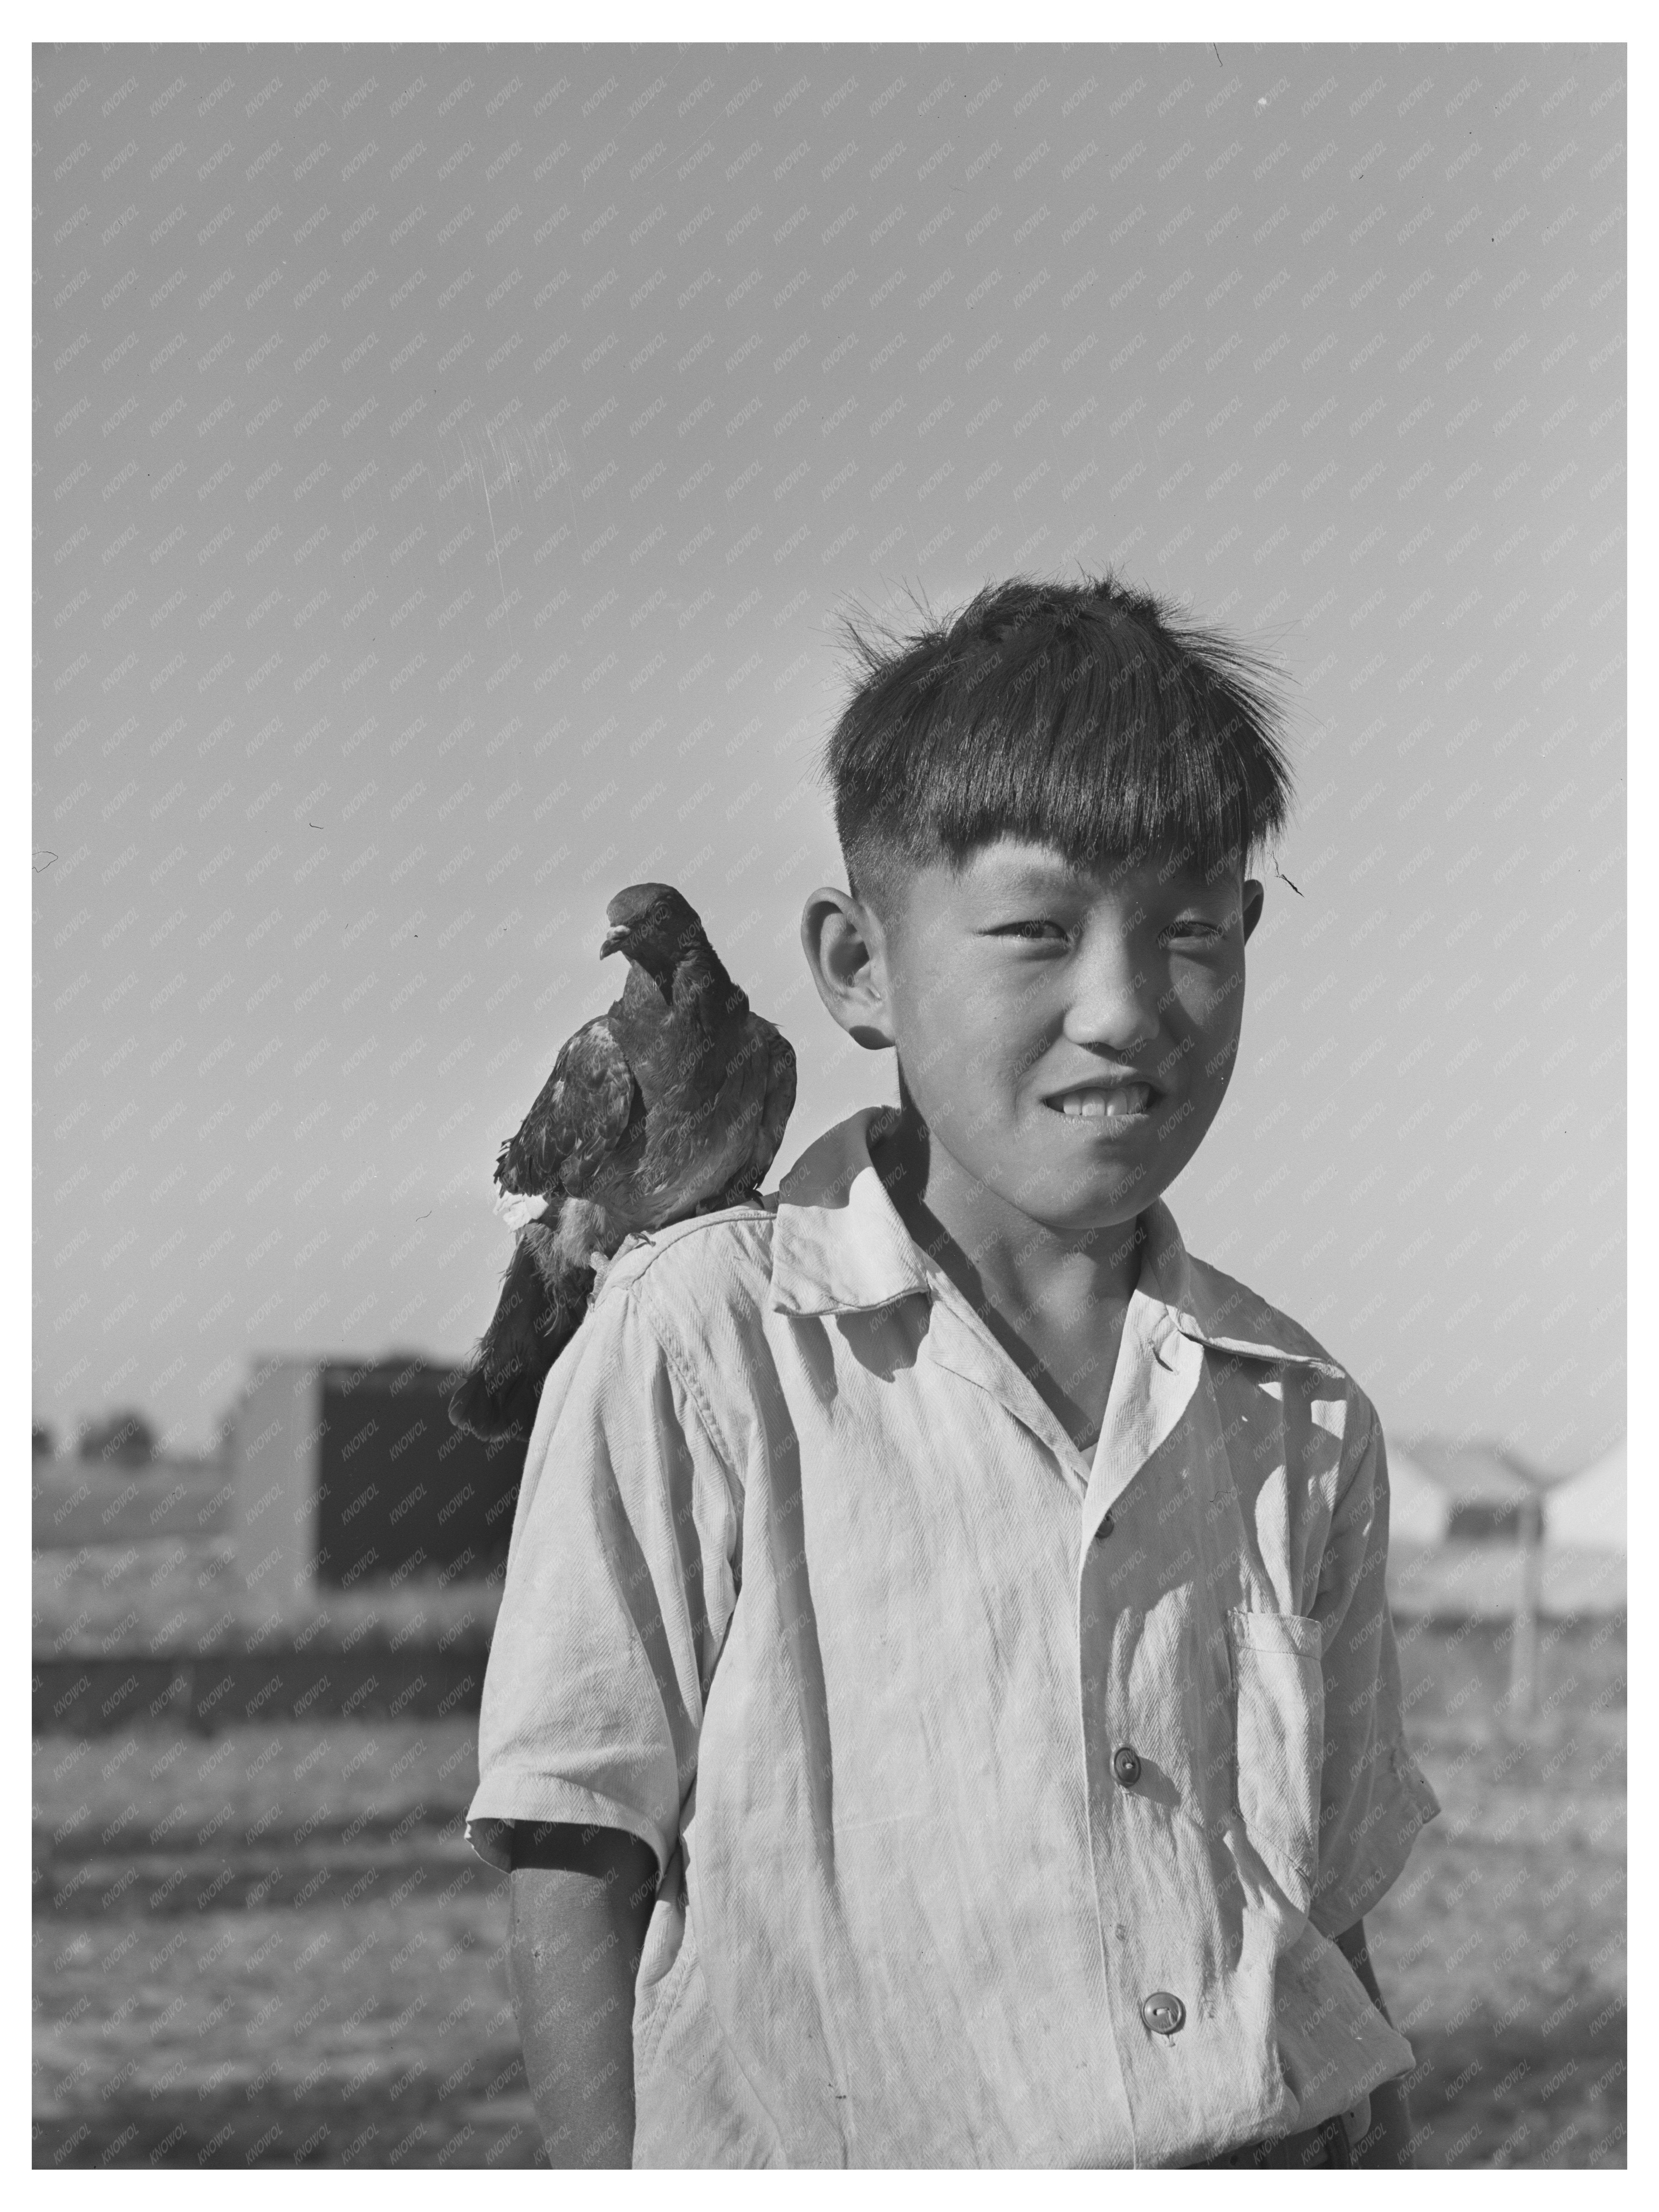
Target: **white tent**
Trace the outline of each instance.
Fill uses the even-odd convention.
[[[1389,1590],[1397,1613],[1502,1618],[1512,1613],[1523,1592],[1523,1549],[1515,1528],[1462,1525],[1480,1515],[1498,1514],[1528,1495],[1528,1486],[1498,1447],[1419,1437],[1409,1448],[1388,1445],[1391,1499]],[[1540,1591],[1542,1610],[1553,1617],[1602,1615],[1623,1610],[1626,1601],[1626,1444],[1622,1443],[1580,1474],[1544,1486]]]
[[[1446,1492],[1410,1453],[1389,1441],[1386,1446],[1389,1492],[1389,1529],[1391,1544],[1428,1547],[1437,1546],[1445,1540],[1451,1504]]]
[[[1579,1474],[1555,1485],[1544,1501],[1547,1543],[1626,1553],[1627,1547],[1627,1439],[1622,1439],[1610,1451]]]

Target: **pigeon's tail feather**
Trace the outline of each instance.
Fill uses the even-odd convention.
[[[532,1429],[545,1376],[584,1318],[592,1279],[590,1269],[579,1273],[561,1266],[551,1255],[556,1231],[533,1222],[519,1232],[495,1312],[464,1381],[450,1401],[450,1417],[455,1425],[488,1440],[528,1436]]]
[[[449,1411],[453,1425],[489,1440],[531,1435],[546,1376],[585,1318],[596,1276],[589,1255],[596,1251],[608,1259],[624,1233],[598,1206],[567,1199],[519,1231],[495,1314],[460,1386],[451,1398]]]

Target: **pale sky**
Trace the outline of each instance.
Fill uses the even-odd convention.
[[[807,891],[842,874],[812,763],[845,695],[835,617],[921,593],[942,610],[1003,574],[1118,571],[1273,653],[1285,672],[1299,800],[1250,950],[1243,1051],[1222,1116],[1168,1199],[1190,1246],[1294,1314],[1357,1374],[1389,1429],[1490,1435],[1551,1472],[1588,1462],[1624,1426],[1625,58],[1622,48],[1222,46],[36,48],[33,158],[34,1408],[61,1428],[117,1401],[144,1406],[185,1445],[207,1439],[254,1352],[462,1354],[489,1318],[507,1251],[489,1172],[568,1032],[618,988],[596,956],[608,896],[647,876],[678,883],[753,1000],[796,1044],[801,1088],[778,1170],[846,1111],[892,1096],[892,1073],[834,1029],[809,986],[796,932]]]

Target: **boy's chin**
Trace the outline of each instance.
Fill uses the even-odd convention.
[[[977,1207],[988,1200],[1019,1215],[1050,1236],[1070,1243],[1131,1224],[1158,1195],[1163,1182],[1142,1158],[1096,1159],[1087,1164],[1031,1156],[1042,1148],[1011,1139],[999,1151],[962,1133],[966,1141],[951,1141],[958,1135],[943,1113],[928,1127],[929,1151],[935,1156],[929,1188],[939,1188],[939,1152],[950,1160],[950,1180],[965,1198],[977,1186],[981,1197],[969,1202]]]
[[[1027,1208],[1028,1217],[1057,1239],[1066,1243],[1097,1243],[1115,1232],[1130,1229],[1142,1212],[1152,1204],[1156,1194],[1149,1190],[1138,1194],[1126,1194],[1089,1205],[1048,1207],[1040,1213]]]
[[[1158,1195],[1149,1176],[1133,1168],[1115,1172],[1107,1164],[1085,1180],[1073,1174],[1062,1179],[1036,1172],[1026,1176],[998,1176],[993,1186],[1006,1203],[1053,1236],[1070,1241],[1130,1224]]]

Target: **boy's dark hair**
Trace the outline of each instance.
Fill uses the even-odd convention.
[[[1073,584],[1016,578],[983,590],[949,623],[930,622],[908,639],[853,617],[844,625],[862,675],[826,746],[823,764],[852,892],[887,918],[896,911],[908,869],[940,860],[959,866],[978,848],[1006,836],[1050,844],[1081,869],[1125,855],[1170,853],[1209,876],[1259,849],[1285,824],[1292,787],[1266,664],[1221,635],[1176,622],[1153,596],[1128,589],[1109,574]]]

